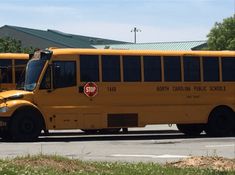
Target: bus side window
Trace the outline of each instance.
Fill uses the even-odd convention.
[[[136,82],[141,81],[141,65],[140,56],[123,56],[123,67],[124,81],[127,82]]]
[[[15,60],[15,84],[16,82],[18,88],[18,86],[22,86],[24,84],[25,78],[25,71],[28,60]]]
[[[191,82],[200,81],[201,78],[200,73],[200,59],[199,57],[189,56],[185,56],[183,57],[184,69],[184,79],[186,82],[190,82],[191,80]]]
[[[90,81],[94,82],[98,82],[99,80],[99,56],[97,55],[80,55],[80,76],[81,82],[90,82]]]
[[[51,89],[51,66],[48,66],[48,67],[45,74],[44,75],[44,76],[40,85],[40,89]]]
[[[103,55],[102,58],[102,81],[105,82],[117,82],[121,81],[120,70],[120,56],[112,55]]]
[[[212,82],[215,81],[219,81],[219,61],[218,57],[203,57],[203,73],[204,81]]]
[[[235,57],[223,57],[222,60],[222,77],[223,81],[235,81]]]
[[[181,81],[181,66],[180,57],[178,56],[165,56],[164,59],[164,71],[165,81],[174,82]]]
[[[5,59],[1,59],[0,64],[1,73],[0,82],[3,83],[12,83],[12,60]]]
[[[53,64],[53,87],[56,88],[62,88],[76,86],[77,79],[76,74],[76,61],[54,61]]]
[[[7,73],[7,68],[3,67],[0,67],[0,83],[6,83],[7,81],[7,74],[6,71]]]
[[[144,81],[148,82],[161,81],[161,76],[162,78],[161,71],[161,57],[159,56],[144,56]]]

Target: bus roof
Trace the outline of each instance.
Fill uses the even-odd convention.
[[[0,59],[29,59],[29,54],[21,53],[0,53]]]
[[[151,56],[151,55],[175,56],[220,56],[231,57],[235,57],[235,51],[166,51],[146,50],[122,50],[102,49],[87,49],[67,48],[52,48],[49,50],[53,51],[53,55],[77,55],[81,54],[98,55],[103,55],[101,54],[108,55],[146,55]]]

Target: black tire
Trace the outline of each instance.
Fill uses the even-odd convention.
[[[36,111],[31,109],[26,109],[28,110],[21,110],[17,112],[14,114],[10,123],[10,133],[14,141],[35,141],[41,133],[41,132],[43,128],[43,122],[41,116]]]
[[[199,136],[204,129],[205,128],[205,124],[176,124],[177,127],[179,131],[185,134],[185,135],[192,136]]]
[[[0,138],[2,138],[2,140],[8,140],[6,141],[11,140],[11,136],[8,130],[6,129],[1,131],[0,129]]]
[[[205,130],[208,135],[211,136],[230,136],[234,135],[235,131],[235,115],[233,110],[227,107],[219,107],[212,111],[209,117],[207,125]]]

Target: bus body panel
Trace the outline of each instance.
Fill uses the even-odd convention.
[[[167,55],[174,55],[213,56],[223,56],[227,54],[231,57],[231,53],[226,51],[218,52],[199,51],[193,52],[176,52],[124,51],[88,50],[84,49],[55,49],[50,63],[51,65],[55,61],[76,61],[77,69],[77,86],[65,88],[59,88],[49,92],[46,90],[39,90],[35,96],[35,101],[46,117],[48,129],[92,129],[114,127],[124,127],[121,125],[113,125],[112,120],[116,117],[121,124],[130,122],[126,127],[142,127],[149,124],[189,123],[207,123],[210,112],[218,106],[225,105],[229,107],[235,111],[235,87],[233,82],[95,82],[98,87],[98,94],[94,97],[89,98],[83,92],[79,92],[79,87],[83,87],[87,82],[80,82],[79,66],[80,62],[79,55],[85,54],[90,55],[147,55],[156,55],[160,56]],[[130,119],[130,121],[125,121],[125,117]],[[233,52],[232,56],[235,56]]]

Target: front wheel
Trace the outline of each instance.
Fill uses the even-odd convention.
[[[10,125],[10,132],[13,140],[18,141],[33,141],[37,139],[41,132],[42,128],[42,121],[40,117],[36,112],[29,110],[24,110],[22,111],[18,111],[12,118]]]
[[[203,124],[178,124],[176,125],[178,129],[178,130],[186,135],[191,136],[196,136],[200,135],[203,130],[204,130],[205,125]]]
[[[10,140],[11,138],[11,136],[8,130],[6,129],[4,130],[0,130],[0,138],[2,138],[2,140]]]

